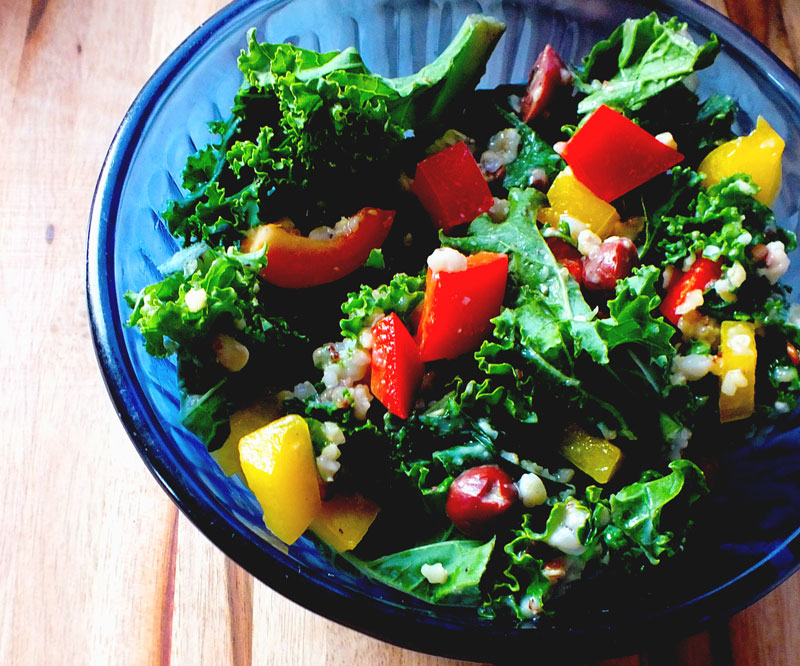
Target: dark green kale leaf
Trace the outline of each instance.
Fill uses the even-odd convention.
[[[769,207],[757,201],[753,196],[760,190],[747,174],[738,174],[724,179],[718,184],[698,193],[696,199],[690,206],[690,214],[666,217],[664,235],[658,246],[664,257],[664,264],[676,264],[686,258],[700,253],[711,260],[723,259],[730,264],[737,261],[744,266],[748,262],[747,249],[764,241],[767,228],[773,231],[789,250],[794,247],[794,235],[777,227],[774,215]]]
[[[653,316],[661,300],[656,291],[656,284],[661,272],[656,266],[646,265],[634,270],[631,276],[618,281],[616,287],[616,296],[608,302],[610,317],[598,321],[598,328],[601,335],[605,340],[610,350],[622,345],[633,345],[646,351],[648,358],[654,359],[664,358],[662,365],[668,365],[675,353],[671,340],[675,329],[659,315]]]
[[[259,272],[266,264],[264,249],[246,255],[233,249],[228,252],[207,248],[199,258],[189,259],[182,268],[165,276],[162,281],[145,287],[139,292],[127,292],[124,298],[133,310],[126,325],[138,328],[144,339],[147,351],[153,356],[165,357],[175,352],[178,346],[190,347],[200,343],[210,344],[214,333],[225,332],[243,341],[262,344],[268,341],[277,342],[292,335],[285,320],[267,315],[264,304],[257,298]]]
[[[233,410],[233,403],[228,384],[228,378],[223,378],[203,394],[181,393],[180,418],[182,424],[210,448],[220,445],[229,432],[229,417]]]
[[[583,59],[583,67],[576,72],[575,87],[587,96],[579,102],[578,109],[579,114],[587,114],[604,104],[622,112],[638,110],[652,97],[683,80],[687,75],[711,65],[720,49],[716,36],[712,34],[709,40],[699,48],[689,35],[686,24],[674,17],[664,23],[653,13],[642,19],[628,19],[606,39],[596,44],[588,56]]]
[[[617,408],[583,386],[576,364],[604,365],[608,364],[608,347],[599,332],[595,312],[585,301],[578,284],[553,256],[536,224],[536,212],[544,197],[535,190],[512,189],[509,195],[510,206],[507,220],[497,225],[484,215],[472,222],[465,237],[442,237],[443,244],[471,253],[482,251],[506,252],[509,257],[510,290],[506,300],[511,302],[493,321],[493,336],[485,341],[475,355],[480,370],[492,378],[494,386],[502,386],[505,393],[504,406],[514,412],[519,420],[532,423],[538,419],[534,406],[534,388],[543,405],[574,403],[626,435],[633,436],[623,416]]]
[[[493,223],[487,215],[480,216],[470,224],[466,237],[442,237],[442,244],[469,253],[482,251],[501,252],[509,255],[509,275],[516,288],[516,314],[506,316],[535,352],[553,360],[557,358],[568,364],[571,356],[577,357],[583,350],[597,363],[607,363],[607,347],[598,333],[593,311],[584,300],[579,285],[555,258],[547,245],[536,224],[536,213],[543,204],[545,196],[533,189],[514,189],[509,192],[509,215],[503,223]],[[560,350],[567,350],[566,359]]]
[[[601,557],[603,553],[602,549],[597,547],[600,539],[598,528],[602,522],[600,515],[607,520],[608,512],[604,506],[594,507],[570,496],[566,501],[558,501],[551,508],[543,531],[539,532],[532,528],[533,514],[524,513],[520,529],[513,531],[513,538],[505,546],[503,551],[507,557],[507,566],[490,592],[481,610],[483,615],[490,617],[511,611],[518,621],[524,622],[544,610],[547,595],[553,584],[544,572],[546,560],[561,557],[567,552],[568,556],[584,565],[587,561]]]
[[[444,497],[453,479],[464,470],[477,465],[490,463],[497,459],[496,440],[500,434],[490,421],[490,414],[494,407],[504,401],[503,389],[491,389],[489,379],[481,382],[457,380],[446,394],[423,410],[413,413],[409,419],[401,420],[386,413],[384,428],[394,446],[389,456],[395,461],[395,465],[429,501],[440,504],[442,509]]]
[[[359,291],[350,293],[342,307],[342,312],[347,316],[340,323],[342,335],[347,338],[357,339],[362,329],[369,325],[376,314],[380,312],[387,314],[395,312],[407,326],[410,315],[423,299],[425,291],[425,276],[410,276],[400,273],[393,276],[389,284],[373,288],[367,285],[362,285]]]
[[[218,138],[189,159],[182,178],[188,196],[169,203],[163,215],[171,232],[189,244],[202,239],[212,245],[235,245],[250,227],[289,215],[299,227],[309,229],[354,211],[363,204],[363,192],[372,191],[376,205],[388,195],[399,171],[397,152],[407,130],[434,123],[477,82],[494,47],[505,25],[490,17],[470,16],[445,52],[415,75],[393,80],[371,73],[353,47],[340,52],[319,53],[287,44],[258,43],[253,29],[249,32],[247,50],[242,52],[238,61],[245,81],[235,99],[231,120],[210,124]]]
[[[651,564],[657,564],[662,557],[675,555],[682,547],[687,529],[691,522],[688,515],[689,508],[709,491],[703,473],[695,464],[687,460],[678,460],[670,463],[670,473],[663,476],[653,472],[646,472],[640,481],[625,487],[610,497],[611,524],[606,528],[603,538],[613,555],[619,556],[632,563],[640,562],[643,555]]]
[[[444,541],[416,547],[369,561],[363,561],[350,554],[343,555],[353,566],[372,578],[389,586],[431,603],[446,605],[474,605],[480,601],[479,584],[488,564],[495,542],[494,538],[487,542],[459,540]],[[446,582],[432,585],[421,573],[422,566],[441,563],[447,573]]]
[[[503,185],[506,189],[517,188],[527,188],[532,186],[537,170],[542,171],[549,184],[560,171],[564,169],[566,165],[562,158],[555,151],[549,143],[542,138],[528,125],[520,120],[518,116],[506,112],[501,109],[497,110],[506,118],[519,133],[521,138],[521,146],[518,155],[514,161],[507,165]]]
[[[671,179],[665,180],[668,186],[658,199],[658,204],[653,211],[645,211],[647,220],[646,225],[646,239],[638,251],[641,260],[655,247],[661,242],[665,234],[669,218],[679,215],[689,215],[696,199],[701,190],[703,176],[688,168],[680,166],[672,168]]]
[[[513,531],[512,538],[504,547],[507,566],[488,594],[480,613],[491,618],[510,611],[517,620],[524,621],[546,609],[547,596],[553,584],[544,573],[545,563],[556,557],[567,557],[578,570],[589,562],[609,556],[612,567],[620,565],[629,571],[640,569],[648,564],[658,564],[661,558],[673,556],[681,550],[691,523],[688,509],[708,491],[703,474],[691,461],[679,460],[669,464],[670,473],[663,475],[653,471],[645,472],[640,481],[624,487],[608,499],[601,498],[602,490],[594,485],[587,488],[585,502],[572,496],[552,506],[543,532],[533,529],[533,514],[524,514],[520,529]]]

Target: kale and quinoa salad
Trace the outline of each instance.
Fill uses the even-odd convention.
[[[182,423],[202,441],[227,475],[239,475],[261,505],[267,528],[289,545],[305,533],[362,573],[432,604],[475,606],[481,616],[529,623],[578,578],[641,571],[690,547],[694,509],[712,489],[713,444],[792,412],[800,394],[800,313],[781,282],[796,238],[778,225],[770,206],[780,189],[783,140],[762,117],[749,135],[733,135],[737,106],[725,93],[698,98],[695,72],[711,67],[720,48],[715,36],[698,45],[680,21],[651,15],[624,23],[577,63],[565,63],[549,44],[533,63],[528,84],[474,90],[505,27],[493,17],[471,15],[442,55],[414,75],[390,79],[370,71],[354,49],[320,54],[288,44],[259,43],[252,30],[237,63],[245,78],[227,120],[210,123],[215,140],[188,158],[183,174],[184,197],[166,203],[162,220],[184,247],[160,268],[164,280],[124,295],[150,355],[177,358]]]

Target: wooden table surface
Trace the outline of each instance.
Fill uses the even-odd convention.
[[[85,307],[84,273],[87,220],[93,189],[107,147],[125,110],[152,71],[196,26],[225,3],[221,0],[0,0],[0,270],[0,435],[5,462],[0,473],[2,512],[0,537],[0,665],[232,665],[269,664],[314,665],[394,664],[428,666],[459,663],[396,648],[327,621],[280,597],[223,556],[175,508],[142,463],[112,409],[94,357]],[[645,664],[798,666],[800,655],[800,573],[748,609],[688,639],[659,645],[645,654],[604,661],[605,666]],[[796,0],[714,0],[708,2],[749,29],[791,67],[800,68],[800,2]]]

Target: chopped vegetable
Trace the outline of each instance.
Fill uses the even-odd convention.
[[[394,312],[374,324],[371,330],[372,336],[372,354],[370,388],[373,394],[386,408],[389,412],[403,419],[408,418],[413,401],[424,371],[424,366],[419,349],[408,331]]]
[[[421,161],[417,166],[412,189],[428,212],[437,227],[445,231],[472,220],[492,207],[494,200],[477,163],[464,142],[458,142],[452,146]]]
[[[466,258],[465,267],[461,270],[438,270],[428,269],[425,299],[416,338],[424,362],[445,358],[454,358],[476,349],[489,332],[491,325],[490,320],[499,313],[504,294],[508,272],[508,257],[504,253],[480,252]]]
[[[726,321],[721,323],[720,363],[711,370],[720,376],[719,410],[722,423],[748,418],[753,414],[755,407],[755,375],[757,355],[754,324],[747,322]]]
[[[305,420],[297,415],[287,415],[242,438],[239,443],[241,466],[248,486],[262,507],[265,524],[276,537],[288,544],[292,544],[300,537],[320,511],[321,505],[317,472],[309,430]]]
[[[702,296],[721,275],[721,262],[701,257],[696,259],[687,272],[682,275],[668,290],[660,307],[661,312],[667,320],[676,325],[682,316],[694,308],[687,300],[699,293],[701,303]]]
[[[558,230],[563,215],[575,220],[583,225],[602,239],[610,235],[620,222],[619,214],[613,206],[599,198],[585,185],[576,178],[572,170],[568,167],[556,177],[547,193],[549,207],[540,209],[538,220]]]
[[[226,475],[231,477],[235,474],[243,475],[239,453],[239,442],[244,437],[277,419],[280,415],[276,404],[271,401],[260,400],[233,413],[230,418],[230,433],[228,437],[220,448],[210,453]]]
[[[336,495],[332,498],[322,502],[320,509],[310,524],[309,529],[326,543],[339,552],[349,551],[356,547],[366,534],[379,512],[379,507],[375,502],[357,493],[353,495]]]
[[[267,263],[260,273],[265,280],[281,287],[298,288],[315,286],[335,281],[360,267],[369,256],[372,250],[381,246],[390,230],[394,219],[394,212],[372,208],[364,208],[343,223],[340,230],[333,230],[333,237],[329,239],[313,239],[299,235],[291,229],[279,224],[270,224],[256,227],[249,231],[241,246],[247,251],[267,249]]]
[[[623,458],[622,451],[614,444],[603,438],[590,435],[577,426],[571,425],[565,432],[558,451],[572,464],[601,484],[608,483],[621,465]]]
[[[592,113],[580,128],[566,144],[561,154],[570,167],[576,178],[597,196],[609,203],[680,162],[684,156],[673,148],[661,142],[621,114],[604,105]]]
[[[784,140],[776,133],[765,119],[759,116],[756,127],[749,135],[733,139],[716,148],[707,155],[700,165],[698,171],[706,176],[704,183],[706,187],[717,185],[724,179],[740,173],[747,173],[759,190],[754,196],[756,200],[766,205],[772,205],[780,189],[782,172],[781,159],[785,145]]]
[[[571,84],[572,76],[555,50],[548,43],[538,56],[530,73],[526,91],[521,101],[520,115],[524,122],[528,122],[545,111],[557,88]]]

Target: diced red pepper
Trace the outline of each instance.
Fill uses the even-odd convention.
[[[408,418],[415,395],[423,375],[424,365],[417,345],[409,332],[396,314],[392,313],[374,324],[372,328],[372,351],[370,391],[392,414],[404,419]]]
[[[491,319],[499,314],[505,292],[508,270],[508,256],[502,253],[480,252],[467,258],[467,269],[459,271],[428,271],[422,316],[416,336],[424,362],[445,358],[453,359],[478,347],[491,328]]]
[[[561,238],[555,237],[548,237],[545,240],[550,250],[558,262],[566,268],[579,284],[582,282],[583,274],[583,265],[581,253],[573,246]]]
[[[660,306],[660,310],[664,317],[674,325],[678,324],[682,314],[676,313],[676,309],[683,304],[688,294],[693,291],[698,290],[705,292],[711,283],[721,277],[721,261],[698,257],[687,272],[683,274],[680,279],[669,288]]]
[[[549,103],[556,89],[560,86],[570,84],[572,76],[555,50],[548,43],[537,58],[529,76],[526,92],[520,103],[520,115],[525,123],[542,113]]]
[[[437,226],[445,231],[466,222],[471,222],[479,215],[488,211],[494,203],[492,195],[475,159],[464,142],[460,142],[425,159],[417,165],[412,189]]]
[[[596,110],[566,144],[562,156],[571,168],[576,178],[585,185],[598,197],[608,202],[614,200],[682,161],[684,156],[673,148],[662,143],[646,131],[616,111],[604,105]]]

